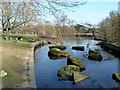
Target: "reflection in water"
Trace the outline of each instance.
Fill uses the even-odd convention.
[[[98,46],[94,45],[98,43],[97,41],[91,40],[79,40],[78,38],[77,44],[75,40],[74,42],[68,41],[70,42],[66,41],[65,40],[64,45],[67,47],[65,51],[69,52],[71,55],[71,57],[76,57],[80,59],[81,59],[81,61],[85,63],[86,69],[80,73],[83,74],[91,72],[92,73],[88,76],[91,77],[77,84],[73,85],[72,84],[70,81],[59,81],[58,78],[57,73],[62,67],[67,65],[67,60],[68,59],[64,58],[57,60],[50,60],[50,58],[48,56],[49,46],[45,46],[41,48],[36,50],[35,54],[36,64],[35,71],[36,79],[36,83],[37,87],[42,88],[48,87],[46,88],[99,88],[103,87],[106,88],[110,88],[117,87],[118,85],[118,83],[112,79],[112,73],[114,72],[118,72],[118,61],[119,59],[115,57],[109,53],[108,53]],[[89,48],[93,50],[98,49],[101,54],[102,54],[103,58],[104,59],[100,62],[96,61],[90,61],[86,56],[85,58],[87,47],[86,49],[88,43],[89,44]],[[70,49],[75,45],[83,45],[85,47],[85,51],[78,51]]]

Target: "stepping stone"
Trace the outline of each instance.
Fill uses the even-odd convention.
[[[80,72],[80,70],[78,66],[72,65],[67,65],[69,66],[65,66],[60,69],[57,74],[58,77],[59,75],[59,80],[71,80],[69,81],[73,80],[73,73],[76,72]]]
[[[120,73],[114,73],[113,72],[112,77],[116,82],[120,83]]]
[[[72,49],[82,51],[84,51],[84,46],[73,46]]]
[[[67,65],[75,65],[79,67],[80,68],[80,72],[81,71],[85,70],[85,66],[83,62],[78,58],[74,57],[70,57],[72,58],[67,58]]]
[[[102,61],[103,57],[102,56],[98,51],[94,50],[89,50],[88,57],[88,59],[96,61]]]
[[[55,48],[57,48],[61,50],[65,50],[66,48],[66,46],[62,45],[58,45],[54,46],[49,46],[50,49]]]
[[[63,51],[57,48],[53,48],[49,50],[48,55],[49,56],[53,56],[62,57],[66,57],[66,58],[70,57],[70,53],[68,52]]]
[[[74,72],[73,75],[73,81],[74,83],[78,83],[88,78],[90,76],[86,75],[79,74],[79,72]]]

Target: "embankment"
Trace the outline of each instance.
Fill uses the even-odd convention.
[[[117,57],[120,58],[120,54],[119,56],[120,50],[120,46],[114,45],[110,43],[105,42],[101,42],[100,45],[103,49],[111,53]]]
[[[30,85],[29,87],[34,88],[36,88],[36,84],[35,75],[35,61],[34,63],[35,59],[35,50],[39,47],[41,47],[45,45],[49,44],[49,42],[44,40],[42,41],[40,41],[32,43],[31,47],[32,45],[31,52],[29,63],[29,75],[31,80]]]

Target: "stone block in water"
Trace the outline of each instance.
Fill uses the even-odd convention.
[[[84,46],[73,46],[72,49],[82,51],[84,51]]]
[[[112,77],[116,82],[120,83],[120,73],[114,73],[113,72]]]
[[[63,51],[57,48],[53,48],[49,50],[48,55],[51,56],[64,57],[68,58],[69,56],[70,58],[70,53],[68,52]]]
[[[90,76],[81,74],[78,72],[74,72],[73,75],[73,83],[78,83],[88,78]]]
[[[98,61],[102,61],[103,58],[102,55],[95,50],[89,50],[88,57],[88,59]]]
[[[58,45],[54,46],[49,46],[50,50],[52,48],[57,48],[61,50],[65,50],[66,48],[66,46],[62,45]]]
[[[67,65],[69,66],[65,66],[60,69],[57,74],[58,77],[59,75],[59,80],[71,80],[69,81],[73,80],[73,76],[72,76],[74,72],[80,72],[80,70],[78,66],[72,65]]]
[[[68,58],[67,61],[67,65],[75,65],[79,67],[81,72],[83,70],[85,69],[85,65],[84,64],[79,58],[73,57],[72,58]]]

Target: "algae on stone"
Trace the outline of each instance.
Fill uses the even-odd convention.
[[[65,59],[67,57],[61,57],[50,55],[48,53],[48,56],[50,60],[54,60]]]
[[[88,57],[88,59],[92,60],[101,61],[102,61],[103,58],[102,55],[95,50],[89,50]]]
[[[38,41],[40,42],[35,45],[36,46],[41,46],[39,45],[45,46],[43,45],[52,44],[50,42],[46,40],[41,40],[43,41]]]
[[[48,55],[51,56],[64,57],[68,57],[66,58],[70,57],[70,53],[63,51],[57,48],[53,48],[49,50]]]
[[[80,72],[80,70],[78,66],[72,65],[67,65],[69,66],[65,66],[60,69],[57,74],[58,77],[59,75],[59,80],[73,80],[73,76],[72,76],[74,72]]]
[[[79,58],[73,57],[72,58],[68,58],[67,61],[67,65],[75,65],[79,67],[81,72],[83,70],[85,69],[85,65],[84,64]]]
[[[66,48],[66,46],[62,45],[58,45],[54,46],[49,46],[50,49],[55,48],[57,48],[61,50],[65,50]]]

